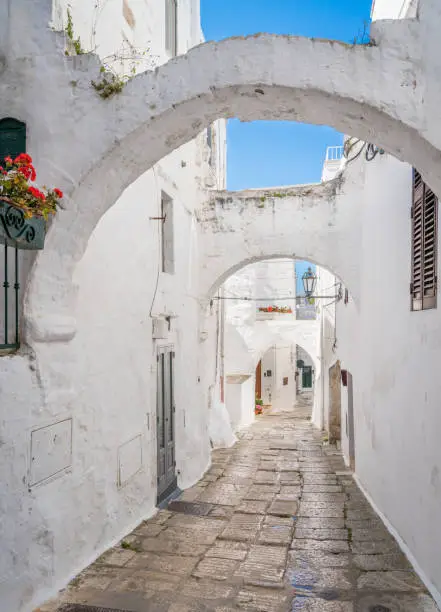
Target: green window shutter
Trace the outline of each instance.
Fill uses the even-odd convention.
[[[9,155],[14,158],[19,154],[26,152],[26,124],[18,120],[11,118],[5,118],[0,120],[0,165],[1,165],[5,157]]]

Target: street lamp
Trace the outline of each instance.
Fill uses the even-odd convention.
[[[305,295],[308,299],[313,296],[316,286],[317,281],[317,277],[312,271],[311,267],[308,267],[308,270],[303,274],[302,279],[304,290]]]

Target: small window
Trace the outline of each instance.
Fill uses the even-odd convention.
[[[177,32],[177,0],[165,0],[165,47],[167,52],[174,58],[177,54],[178,49]]]
[[[437,304],[437,251],[438,233],[437,229],[438,201],[434,193],[423,180],[420,173],[414,169],[413,174],[412,234],[411,290],[411,310],[420,310],[436,308]]]
[[[162,262],[162,272],[170,274],[174,274],[174,245],[173,222],[173,201],[166,193],[162,192],[161,199],[161,211],[162,223],[161,240]]]

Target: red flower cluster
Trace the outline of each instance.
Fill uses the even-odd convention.
[[[25,165],[27,166],[19,166],[17,169],[18,172],[23,175],[26,179],[26,180],[30,180],[34,181],[36,178],[36,173],[34,167],[30,165]]]
[[[13,163],[17,164],[30,165],[33,163],[31,156],[25,153],[20,153],[15,159]]]
[[[17,166],[17,171],[21,174],[28,180],[34,181],[36,178],[36,172],[34,167],[32,164],[32,157],[25,153],[22,153],[13,160],[9,157],[5,158],[5,160],[8,164]]]
[[[0,165],[0,194],[3,200],[6,198],[18,207],[24,210],[26,216],[30,217],[35,215],[42,216],[46,219],[49,214],[55,214],[57,209],[59,200],[64,197],[62,191],[57,188],[47,189],[45,186],[42,190],[31,184],[36,178],[36,173],[31,156],[25,153],[21,153],[13,159],[9,156],[5,157],[3,169]]]
[[[46,199],[46,198],[45,194],[36,188],[31,186],[28,188],[28,192],[36,198],[44,202]]]
[[[258,308],[259,312],[267,312],[272,313],[270,312],[288,314],[292,314],[292,309],[289,307],[271,306],[267,306],[269,307],[262,307]]]

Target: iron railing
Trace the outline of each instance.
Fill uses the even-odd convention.
[[[1,252],[0,261],[2,265],[2,270],[0,274],[0,283],[3,289],[3,309],[0,305],[0,351],[18,350],[20,344],[19,329],[20,293],[19,270],[19,252],[17,248],[4,245],[0,245]]]

